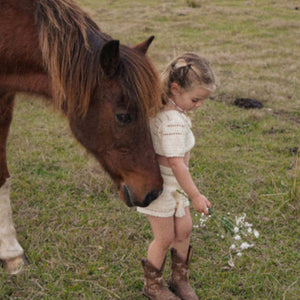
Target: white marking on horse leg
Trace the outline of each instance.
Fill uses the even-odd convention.
[[[20,245],[17,240],[16,233],[15,229],[13,224],[12,213],[9,194],[10,190],[10,181],[11,180],[7,179],[3,186],[0,189],[0,259],[4,260],[8,260],[22,255],[24,251]]]

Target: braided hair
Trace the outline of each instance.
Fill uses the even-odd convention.
[[[166,104],[168,100],[167,100],[171,95],[171,84],[175,82],[182,88],[186,90],[192,89],[195,85],[199,85],[210,90],[215,90],[216,86],[216,81],[214,73],[211,68],[209,62],[205,58],[201,57],[196,54],[192,53],[184,53],[170,62],[166,68],[161,75],[162,79],[162,100],[163,104]]]

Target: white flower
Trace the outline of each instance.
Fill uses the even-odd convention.
[[[254,236],[257,238],[259,237],[259,233],[255,228],[253,231]]]
[[[233,229],[234,233],[238,233],[239,232],[239,228],[238,227],[234,227],[234,231]]]
[[[232,244],[229,249],[231,250],[231,251],[236,249],[236,245],[234,244]]]
[[[241,255],[242,257],[242,253],[240,252],[239,251],[236,255],[240,257]]]
[[[224,235],[221,235],[221,239],[224,239],[225,238]]]
[[[234,238],[234,240],[241,240],[241,236],[239,235],[235,235]]]
[[[240,249],[243,250],[250,248],[254,246],[253,244],[248,244],[247,242],[243,242],[240,246]]]
[[[235,217],[237,227],[238,226],[241,224],[245,224],[244,223],[246,217],[246,215],[244,212],[243,215],[240,217],[235,216],[237,217]]]
[[[232,259],[232,257],[228,262],[229,266],[233,268],[235,267],[234,263]]]
[[[248,233],[251,233],[252,232],[252,228],[250,227],[247,229]]]
[[[248,227],[249,228],[253,226],[253,225],[247,222],[245,222],[245,227]]]

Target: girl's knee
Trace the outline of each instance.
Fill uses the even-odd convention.
[[[153,242],[159,244],[161,248],[165,249],[166,250],[168,249],[171,244],[172,244],[175,239],[175,232],[174,234],[167,237],[155,239],[154,240]]]
[[[175,238],[177,241],[183,241],[189,238],[190,238],[192,231],[193,226],[191,221],[187,221],[184,225],[185,226],[178,226],[177,229],[176,233]],[[181,225],[183,225],[182,223]]]
[[[190,238],[191,235],[191,231],[187,231],[189,230],[182,232],[181,232],[175,236],[175,240],[178,242],[182,242]]]

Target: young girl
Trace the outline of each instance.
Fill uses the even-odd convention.
[[[214,74],[207,60],[192,53],[185,53],[171,62],[162,74],[163,100],[163,109],[150,121],[151,134],[164,182],[163,193],[146,208],[138,208],[138,211],[147,215],[152,227],[154,238],[148,249],[147,259],[142,259],[142,264],[144,269],[145,283],[143,294],[150,299],[168,300],[177,299],[193,300],[198,298],[188,281],[188,274],[192,251],[190,244],[190,237],[192,229],[192,221],[189,208],[188,198],[191,199],[194,210],[208,214],[208,209],[211,205],[205,196],[200,193],[193,181],[188,168],[190,156],[190,151],[193,147],[195,142],[190,119],[187,115],[188,111],[198,109],[215,88],[215,79]],[[162,276],[167,250],[171,245],[172,273],[169,282],[170,288],[175,292],[176,296],[164,285]]]

